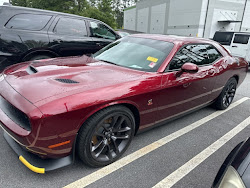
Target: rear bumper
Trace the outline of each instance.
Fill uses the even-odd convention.
[[[74,152],[73,151],[71,155],[61,158],[57,159],[42,159],[36,155],[33,154],[27,151],[18,144],[8,133],[4,131],[4,137],[7,142],[10,146],[15,152],[18,156],[19,160],[28,168],[32,171],[36,173],[40,173],[42,174],[46,172],[58,169],[69,165],[73,163],[74,161],[74,155],[73,157]]]

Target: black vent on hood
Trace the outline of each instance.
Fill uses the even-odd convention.
[[[30,65],[26,70],[28,74],[31,74],[29,75],[37,73],[38,71],[36,68]]]
[[[65,79],[57,78],[59,79],[54,79],[57,81],[63,83],[72,84],[79,83],[79,82],[69,79]]]

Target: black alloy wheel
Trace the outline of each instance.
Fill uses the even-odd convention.
[[[223,110],[229,107],[229,106],[232,102],[234,98],[236,92],[237,84],[237,80],[233,77],[234,78],[230,78],[227,83],[224,87],[221,93],[217,99],[216,98],[215,104],[216,108],[222,110]]]
[[[226,89],[224,93],[223,100],[223,105],[227,108],[232,102],[236,92],[236,84],[233,82],[231,82]]]
[[[114,113],[98,124],[97,128],[92,137],[92,140],[90,144],[90,148],[92,157],[96,160],[102,162],[108,161],[110,160],[111,161],[117,157],[125,148],[130,140],[131,134],[131,126],[132,126],[131,122],[128,117],[127,118],[124,114]]]
[[[77,144],[78,155],[87,165],[95,167],[99,167],[107,165],[115,161],[124,153],[131,142],[134,135],[135,129],[135,123],[134,118],[132,112],[128,108],[121,106],[113,106],[100,111],[93,116],[84,124],[79,132],[79,136]]]

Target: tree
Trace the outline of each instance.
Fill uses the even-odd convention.
[[[134,5],[137,0],[11,0],[12,5],[21,6],[35,8],[55,11],[75,14],[83,16],[88,17],[94,18],[102,21],[114,28],[119,27],[117,28],[121,28],[123,24],[123,10],[128,7]]]

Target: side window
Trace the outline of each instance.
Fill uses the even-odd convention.
[[[13,29],[20,29],[27,30],[38,31],[44,28],[52,17],[53,16],[47,15],[29,14],[20,14],[16,15],[9,20],[5,26],[6,28]]]
[[[218,52],[216,48],[211,45],[206,45],[207,50],[209,59],[209,63],[213,63],[215,61],[219,58],[223,56]]]
[[[218,42],[223,45],[230,45],[233,37],[233,34],[235,33],[231,32],[216,32],[213,38],[213,40],[217,41]]]
[[[103,24],[94,22],[90,22],[90,29],[93,37],[103,38],[108,39],[115,40],[116,38],[116,37],[112,30],[111,30]]]
[[[234,39],[233,43],[246,44],[248,44],[249,39],[249,35],[244,35],[236,34]]]
[[[204,65],[209,63],[207,51],[205,45],[197,45],[193,44],[195,45],[189,45],[185,46],[179,50],[172,60],[169,67],[169,70],[176,70],[180,69],[183,64],[189,62],[199,65]]]
[[[87,34],[86,25],[84,20],[75,19],[71,18],[60,18],[60,19],[57,24],[55,28],[54,27],[54,32],[58,34],[65,35],[83,36],[87,36]]]

